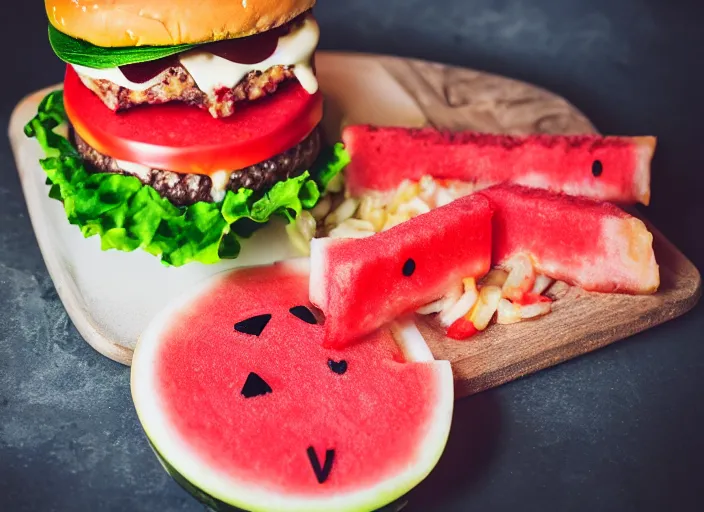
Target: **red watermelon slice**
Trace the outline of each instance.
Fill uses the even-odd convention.
[[[415,325],[381,330],[342,352],[323,348],[323,328],[308,299],[308,273],[300,263],[290,263],[240,270],[221,275],[161,314],[144,333],[135,352],[132,371],[132,392],[137,412],[148,437],[167,470],[198,498],[215,510],[231,510],[231,506],[254,511],[371,511],[401,498],[431,471],[443,451],[449,431],[453,406],[453,378],[447,361],[435,361]]]
[[[452,288],[461,285],[463,278],[478,277],[488,272],[491,258],[491,205],[482,195],[465,197],[412,219],[388,230],[364,239],[313,239],[311,246],[310,300],[325,313],[325,346],[339,348],[400,316],[442,297]]]
[[[611,204],[513,185],[503,185],[490,188],[480,193],[490,199],[495,208],[493,224],[493,263],[502,265],[518,254],[524,253],[530,257],[537,272],[592,291],[643,294],[655,293],[659,285],[659,272],[652,246],[653,237],[643,222]]]
[[[367,190],[386,191],[394,189],[404,180],[419,181],[425,174],[438,179],[455,180],[474,183],[479,188],[507,182],[624,204],[650,203],[650,164],[656,144],[655,137],[620,137],[541,135],[518,137],[467,132],[449,133],[429,128],[415,129],[389,127],[349,126],[343,132],[342,137],[352,161],[346,170],[346,182],[352,196],[362,196]]]

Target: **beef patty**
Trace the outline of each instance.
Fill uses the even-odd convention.
[[[106,106],[114,111],[123,111],[141,104],[158,104],[174,101],[180,101],[190,105],[206,109],[215,117],[228,117],[234,113],[236,103],[244,101],[254,101],[274,93],[281,83],[295,78],[293,67],[276,65],[262,72],[252,71],[232,89],[226,89],[211,97],[199,88],[192,77],[184,67],[179,64],[168,68],[159,75],[162,79],[159,83],[143,91],[131,90],[104,79],[95,79],[79,74],[82,82],[101,99]]]
[[[132,164],[121,166],[118,161],[97,151],[72,131],[73,141],[89,172],[112,173],[135,176],[143,183],[152,187],[162,196],[177,206],[186,206],[203,201],[210,202],[221,200],[213,190],[213,182],[209,176],[196,174],[184,174],[163,170],[159,170]],[[296,146],[263,162],[232,172],[224,190],[236,191],[240,188],[248,188],[260,193],[269,189],[276,183],[301,174],[312,166],[320,151],[321,143],[320,129],[316,128],[309,136]]]

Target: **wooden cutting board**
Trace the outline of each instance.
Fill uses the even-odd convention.
[[[210,275],[237,266],[267,262],[297,256],[278,224],[266,229],[247,245],[240,259],[214,266],[190,265],[179,269],[165,268],[148,254],[101,253],[98,239],[83,239],[78,230],[66,222],[60,203],[50,200],[38,160],[42,155],[35,141],[24,138],[22,127],[35,114],[37,105],[48,89],[29,96],[18,105],[11,120],[10,135],[32,223],[47,267],[70,317],[83,337],[97,350],[113,359],[128,365],[138,335],[154,315],[172,298]],[[330,140],[337,140],[342,124],[367,123],[405,126],[433,125],[437,127],[513,134],[542,133],[565,134],[594,133],[596,129],[577,109],[558,96],[531,85],[476,71],[400,58],[318,52],[317,67],[326,102],[325,130]],[[419,317],[419,325],[437,358],[451,360],[455,373],[458,397],[479,392],[590,351],[672,319],[693,308],[702,291],[699,271],[666,239],[650,225],[655,237],[655,252],[661,270],[662,288],[655,296],[642,297],[588,293],[575,288],[556,286],[554,312],[542,319],[509,326],[493,326],[467,343],[447,340],[433,320]]]

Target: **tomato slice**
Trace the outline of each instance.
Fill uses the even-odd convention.
[[[471,321],[464,316],[453,323],[447,330],[446,334],[448,338],[461,341],[467,340],[479,332]]]
[[[276,93],[264,99],[241,106],[233,116],[223,119],[215,119],[205,110],[175,102],[158,105],[140,106],[123,113],[115,113],[108,109],[98,97],[83,84],[72,66],[68,66],[64,86],[64,102],[67,115],[78,135],[99,152],[116,159],[142,164],[152,168],[183,173],[210,174],[222,170],[238,170],[269,159],[295,146],[305,139],[322,120],[323,98],[320,92],[310,96],[297,81],[281,86]]]

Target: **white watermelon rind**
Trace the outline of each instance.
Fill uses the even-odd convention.
[[[327,296],[324,289],[324,277],[327,266],[327,261],[325,257],[328,247],[334,243],[334,239],[328,238],[315,238],[311,240],[310,253],[309,299],[311,303],[323,311],[327,311]]]
[[[220,501],[205,493],[187,480],[177,471],[159,454],[150,442],[150,445],[158,460],[167,473],[185,490],[209,509],[214,512],[247,512],[239,508]],[[405,496],[373,512],[398,512],[404,509],[408,502]]]
[[[274,510],[282,512],[349,512],[372,511],[394,502],[405,495],[427,477],[442,455],[449,435],[454,403],[454,384],[449,361],[433,361],[422,336],[414,325],[406,323],[395,326],[392,330],[407,358],[433,365],[438,382],[438,400],[415,463],[409,464],[396,476],[357,492],[347,492],[334,497],[327,496],[321,499],[276,492],[254,486],[251,482],[238,481],[208,465],[183,441],[164,416],[158,396],[153,391],[160,336],[168,326],[170,318],[196,299],[204,295],[232,272],[225,272],[209,280],[200,287],[185,294],[176,300],[156,317],[142,335],[135,350],[131,372],[131,391],[138,417],[146,434],[155,451],[182,477],[205,494],[233,507],[253,512],[264,512]],[[294,260],[285,264],[298,271],[306,272],[308,260]],[[393,430],[399,426],[388,426]]]

